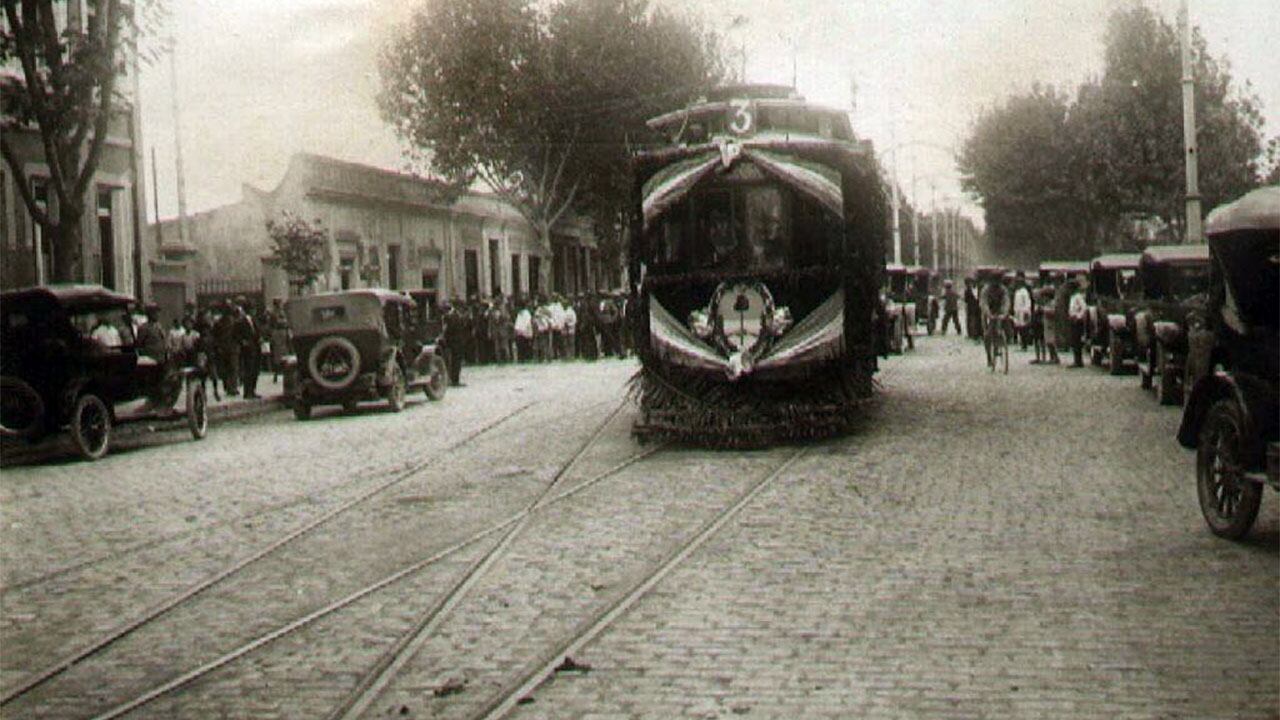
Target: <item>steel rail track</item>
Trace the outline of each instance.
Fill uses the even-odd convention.
[[[116,550],[56,567],[43,573],[0,585],[0,597],[47,582],[59,577],[90,567],[155,547],[233,524],[257,518],[270,513],[295,507],[314,500],[317,493],[308,493],[299,497],[264,506],[248,513],[131,544]],[[324,489],[327,492],[344,489],[356,483],[405,471],[405,462],[400,462],[365,472],[349,480],[341,482]],[[483,427],[486,432],[541,401],[533,401]],[[451,452],[475,439],[469,436],[462,441],[446,447],[442,452]],[[608,401],[591,403],[580,409],[589,410]]]
[[[304,628],[369,596],[452,556],[465,549],[521,523],[532,513],[565,500],[597,484],[663,449],[664,445],[656,445],[632,455],[588,479],[551,497],[544,490],[540,503],[528,505],[517,512],[427,557],[416,561],[319,609],[249,641],[232,650],[97,716],[93,720],[111,720],[125,715],[175,691],[258,649]],[[365,677],[376,677],[380,668],[387,666],[394,653],[388,651]],[[448,596],[432,606],[426,615],[438,614],[447,600]],[[557,475],[562,476],[583,453],[579,450]],[[407,639],[417,634],[412,631],[402,637],[395,647],[403,647]],[[583,448],[588,448],[600,434],[598,430]],[[599,429],[603,429],[616,414],[616,409]]]
[[[567,461],[563,463],[550,481],[517,515],[515,522],[508,527],[498,542],[473,564],[427,612],[420,616],[413,626],[382,654],[370,670],[363,675],[353,691],[327,716],[330,720],[359,717],[460,603],[474,586],[500,557],[530,520],[534,512],[544,506],[546,500],[568,472],[597,440],[627,403],[624,398]]]
[[[540,660],[532,671],[522,675],[487,702],[476,717],[486,720],[497,720],[504,717],[526,697],[553,675],[571,655],[578,652],[629,610],[691,555],[721,530],[807,452],[808,447],[801,447],[777,467],[756,482],[733,502],[704,524],[696,534],[669,553],[652,571],[637,581],[629,592],[586,620],[549,655]]]
[[[144,626],[152,622],[184,603],[364,502],[419,473],[440,459],[441,452],[394,474],[387,480],[311,520],[282,537],[177,594],[146,610],[139,615],[90,641],[34,674],[0,698],[0,709]],[[488,423],[447,448],[445,452],[451,452],[469,443],[536,404],[530,402]]]

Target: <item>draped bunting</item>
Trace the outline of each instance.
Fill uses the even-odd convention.
[[[842,350],[844,319],[844,292],[839,290],[782,336],[780,340],[746,368],[738,366],[696,335],[682,322],[678,320],[653,296],[649,296],[650,334],[652,347],[664,362],[696,370],[720,373],[731,379],[757,372],[763,372],[823,361],[839,356]]]
[[[674,205],[681,201],[700,182],[714,171],[717,166],[734,160],[751,162],[778,180],[817,201],[822,207],[839,216],[843,214],[843,202],[839,175],[835,170],[817,163],[806,162],[779,152],[756,149],[745,143],[738,155],[710,152],[668,166],[649,179],[642,188],[644,221],[647,228]]]

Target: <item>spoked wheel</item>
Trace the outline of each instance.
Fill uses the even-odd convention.
[[[448,370],[445,361],[440,356],[432,356],[427,369],[427,379],[424,385],[424,391],[429,400],[438,401],[444,398],[448,384]]]
[[[195,380],[189,380],[186,389],[186,410],[188,426],[193,438],[197,440],[202,439],[207,435],[209,419],[208,413],[207,398],[203,383]]]
[[[388,400],[390,409],[394,412],[400,412],[405,406],[407,389],[405,375],[397,363],[392,370],[392,380],[391,385],[388,391]]]
[[[83,457],[89,460],[97,460],[106,455],[109,445],[112,426],[110,411],[104,401],[94,393],[86,393],[78,399],[73,411],[71,423],[71,435],[77,449]]]
[[[1203,515],[1213,534],[1230,539],[1239,539],[1249,531],[1258,513],[1262,491],[1261,485],[1244,478],[1244,419],[1240,409],[1232,399],[1224,399],[1216,402],[1210,409],[1200,432],[1196,466],[1198,498]]]

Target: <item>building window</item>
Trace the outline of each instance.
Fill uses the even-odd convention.
[[[517,296],[521,294],[522,290],[522,285],[520,281],[520,254],[514,252],[511,256],[511,292],[513,296]]]
[[[489,261],[490,295],[496,297],[502,295],[501,280],[502,275],[500,264],[500,240],[491,238],[488,242],[489,246]]]
[[[400,245],[387,245],[388,269],[388,281],[389,289],[396,290],[400,289],[400,275],[399,271],[400,263]]]
[[[102,285],[109,288],[116,289],[115,259],[115,242],[114,225],[112,211],[112,189],[100,187],[97,192],[96,211],[96,219],[99,238],[100,279]]]
[[[479,296],[479,259],[477,250],[464,250],[465,288],[465,297],[470,298]]]
[[[351,289],[354,272],[354,257],[342,257],[339,263],[339,270],[340,288],[343,290]]]

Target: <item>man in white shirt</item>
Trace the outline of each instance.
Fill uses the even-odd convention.
[[[575,340],[576,336],[577,316],[576,311],[571,301],[566,301],[562,302],[563,312],[563,342],[562,357],[566,359],[573,359],[576,355],[576,349]]]
[[[1031,294],[1020,272],[1013,298],[1013,315],[1014,325],[1020,344],[1021,349],[1025,351],[1029,343],[1029,331],[1031,324],[1033,307]]]
[[[1087,303],[1086,296],[1088,281],[1082,275],[1069,300],[1068,310],[1071,326],[1071,342],[1074,361],[1072,367],[1083,367],[1083,342],[1087,313]]]

